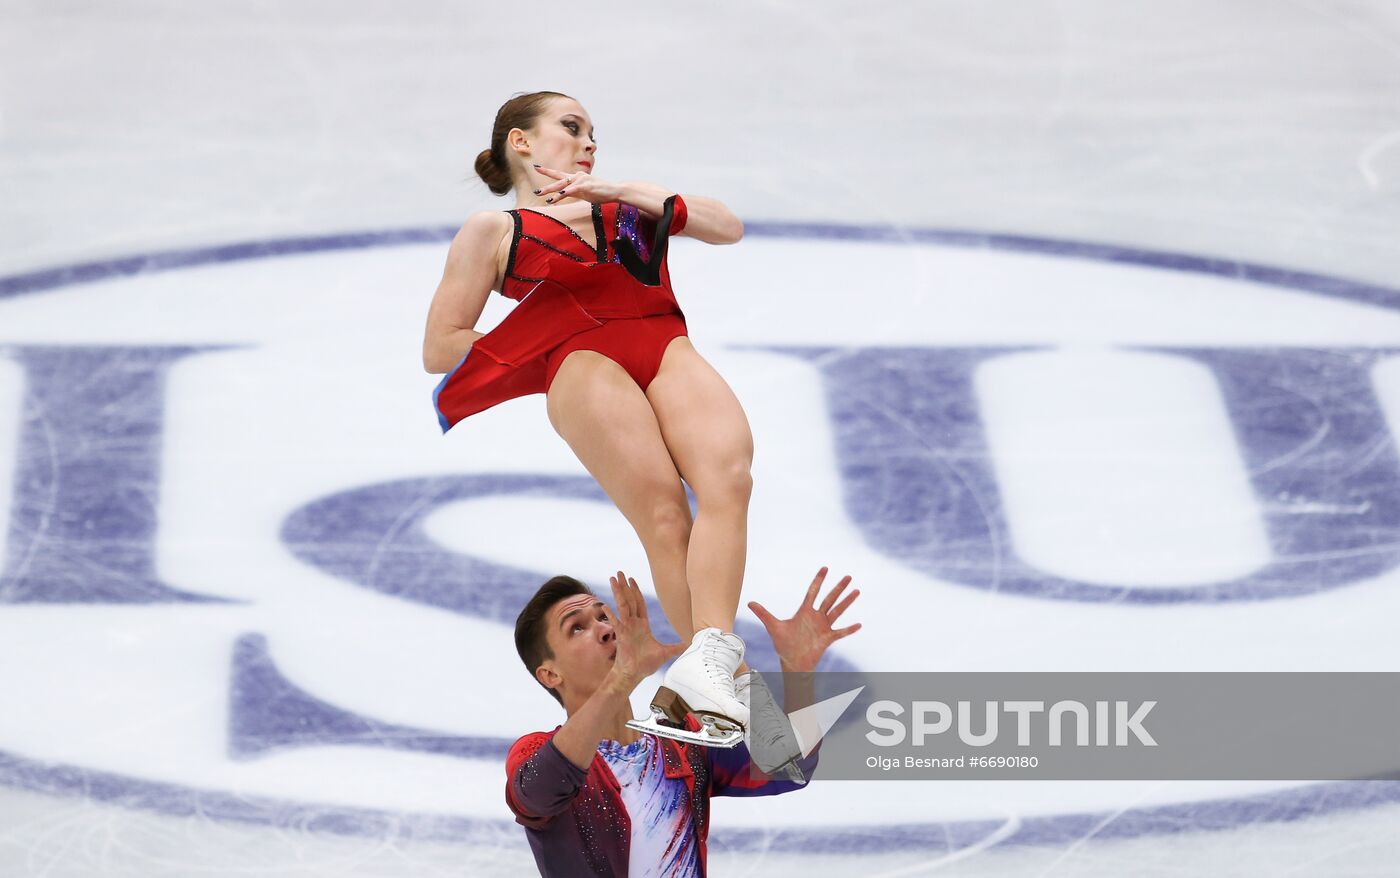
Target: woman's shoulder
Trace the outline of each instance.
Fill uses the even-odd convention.
[[[458,235],[485,235],[498,234],[507,231],[511,228],[513,220],[510,212],[501,210],[483,210],[471,214],[464,222]]]
[[[511,232],[512,220],[510,215],[502,211],[479,211],[469,216],[455,234],[451,243],[453,252],[479,252],[493,249]]]
[[[482,255],[500,250],[510,239],[513,222],[511,216],[503,211],[479,211],[469,216],[455,235],[451,247],[453,252],[465,255],[478,254]]]

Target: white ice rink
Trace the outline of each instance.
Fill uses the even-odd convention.
[[[674,240],[670,268],[694,340],[744,402],[756,439],[746,600],[794,606],[818,565],[855,576],[862,630],[833,649],[834,666],[874,671],[1400,671],[1400,5],[1373,2],[998,2],[579,5],[159,2],[0,2],[0,876],[414,876],[534,875],[529,847],[503,803],[503,745],[563,718],[519,664],[509,630],[523,599],[549,575],[567,571],[605,589],[609,571],[647,569],[637,538],[548,425],[541,396],[510,402],[440,434],[419,352],[424,318],[452,233],[472,211],[507,208],[470,171],[499,104],[520,91],[555,89],[579,98],[597,124],[598,175],[722,199],[747,223],[737,246]],[[712,876],[1400,876],[1400,782],[827,782],[778,799],[714,800]],[[742,609],[739,630],[752,644],[762,628]]]

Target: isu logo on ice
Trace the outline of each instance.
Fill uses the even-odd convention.
[[[556,572],[603,577],[621,561],[644,570],[634,536],[545,424],[541,398],[518,399],[443,438],[418,361],[422,308],[436,281],[447,236],[431,231],[140,257],[0,279],[0,699],[0,781],[172,811],[280,821],[318,814],[336,828],[374,827],[373,814],[453,815],[452,829],[507,819],[501,802],[472,791],[499,788],[505,746],[521,732],[558,721],[514,660],[508,623],[537,584]],[[833,227],[812,241],[809,230],[751,223],[744,245],[691,261],[693,241],[675,241],[671,272],[690,320],[752,413],[757,444],[749,596],[773,600],[816,562],[830,562],[881,585],[863,623],[881,634],[832,669],[935,670],[955,649],[967,666],[1006,630],[1069,624],[1074,642],[996,643],[1000,665],[1033,668],[1080,643],[1158,642],[1164,626],[1209,625],[1208,616],[1265,601],[1276,624],[1308,611],[1287,598],[1394,578],[1400,550],[1388,537],[1400,523],[1400,468],[1391,439],[1400,409],[1400,315],[1380,304],[1386,291],[1271,270],[1067,243]],[[1194,653],[1174,658],[1182,671],[1229,661],[1231,638],[1186,635]],[[760,625],[739,628],[765,668]],[[1363,632],[1309,630],[1341,647]],[[1162,620],[1149,605],[1199,611]],[[848,801],[849,808],[878,815],[879,803]]]

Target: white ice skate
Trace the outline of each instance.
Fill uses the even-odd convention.
[[[743,659],[744,645],[741,637],[715,628],[705,628],[695,633],[690,646],[673,663],[664,676],[663,683],[651,701],[651,715],[648,719],[628,721],[627,727],[684,742],[706,746],[731,748],[742,742],[749,718],[747,706],[736,698],[734,672]],[[685,727],[686,714],[693,714],[702,727],[693,732]]]
[[[736,696],[749,709],[750,721],[746,729],[746,740],[751,760],[766,776],[802,783],[807,780],[797,762],[803,755],[800,741],[788,716],[776,701],[761,674],[752,670],[736,678]]]

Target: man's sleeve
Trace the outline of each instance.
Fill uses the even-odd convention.
[[[807,784],[785,779],[768,777],[751,766],[751,760],[746,744],[741,744],[733,748],[705,748],[710,769],[710,781],[709,794],[713,796],[759,796],[776,795],[804,788]],[[810,754],[797,762],[805,778],[811,778],[818,762],[820,743]]]
[[[553,817],[565,810],[583,786],[587,772],[572,763],[556,747],[547,733],[534,733],[518,739],[509,751],[506,764],[507,775],[506,802],[520,824],[537,829],[547,826]]]

